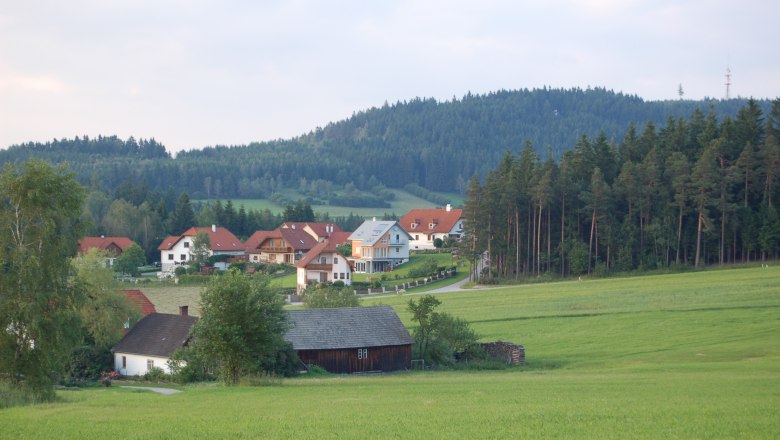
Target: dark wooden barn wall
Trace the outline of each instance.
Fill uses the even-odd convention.
[[[398,346],[364,347],[368,351],[365,359],[358,359],[358,348],[323,350],[298,350],[298,356],[302,362],[319,366],[330,372],[340,374],[348,374],[361,372],[380,371],[386,372],[407,369],[411,369],[411,345],[398,345]]]

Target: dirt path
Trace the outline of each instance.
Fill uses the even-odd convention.
[[[168,388],[154,387],[130,386],[121,386],[121,388],[144,390],[152,391],[160,394],[167,395],[177,394],[183,392],[180,390],[172,389]]]

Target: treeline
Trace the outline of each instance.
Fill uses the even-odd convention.
[[[217,146],[178,153],[173,159],[155,139],[135,141],[132,137],[125,141],[112,137],[64,139],[43,144],[28,143],[0,151],[0,163],[21,163],[33,156],[54,163],[68,162],[80,182],[112,194],[128,178],[144,182],[151,192],[165,193],[170,188],[186,192],[194,199],[279,198],[285,189],[298,187],[304,178],[313,200],[352,206],[386,206],[388,193],[377,193],[376,187],[401,188],[411,183],[429,191],[464,192],[472,174],[482,178],[501,161],[504,150],[519,153],[527,139],[540,155],[546,155],[548,150],[556,160],[577,143],[580,133],[594,139],[602,131],[608,140],[623,138],[630,121],[642,122],[636,129],[642,131],[647,120],[659,126],[669,118],[689,117],[696,109],[717,114],[720,123],[725,116],[734,117],[746,99],[690,101],[682,100],[653,102],[603,89],[544,89],[500,91],[482,95],[469,94],[447,101],[419,98],[358,112],[346,120],[329,124],[297,138],[235,146]],[[756,105],[766,112],[771,104],[767,101],[757,101]]]
[[[605,274],[615,272],[753,261],[779,257],[780,248],[780,220],[776,205],[780,192],[780,99],[776,99],[767,113],[752,99],[739,109],[735,117],[719,121],[714,112],[707,114],[697,110],[688,118],[670,118],[661,129],[649,122],[641,132],[631,123],[618,144],[602,132],[593,138],[582,134],[572,151],[564,153],[560,161],[554,161],[552,153],[542,160],[529,142],[518,156],[507,152],[498,166],[481,181],[475,177],[470,181],[464,208],[467,236],[462,245],[475,261],[485,252],[489,268],[481,275],[486,279],[549,275]]]

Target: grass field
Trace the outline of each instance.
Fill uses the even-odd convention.
[[[391,200],[389,208],[361,208],[325,205],[313,205],[312,208],[315,213],[328,213],[331,217],[342,216],[348,216],[350,213],[367,218],[375,217],[380,218],[385,214],[394,214],[400,218],[413,208],[436,208],[435,204],[426,200],[422,199],[402,190],[390,190],[396,195],[395,200]],[[233,204],[237,209],[243,204],[246,210],[256,210],[269,209],[272,213],[279,214],[283,213],[285,206],[276,203],[270,200],[264,199],[232,199]],[[292,200],[296,200],[299,196],[295,192],[291,192],[285,195]],[[448,193],[447,196],[452,198],[457,203],[462,203],[462,197],[457,197]],[[198,200],[198,202],[204,202],[204,200]]]
[[[780,267],[733,269],[671,275],[542,284],[440,294],[441,309],[468,320],[485,340],[506,340],[525,344],[528,366],[501,371],[416,372],[373,376],[302,378],[284,380],[275,386],[226,388],[215,384],[184,387],[184,393],[168,396],[116,388],[58,392],[61,402],[0,410],[0,430],[4,438],[176,438],[518,438],[777,438],[780,425]],[[393,305],[408,325],[410,319],[404,307],[411,295],[375,298],[366,302]]]

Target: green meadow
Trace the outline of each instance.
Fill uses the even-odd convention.
[[[484,341],[503,340],[524,344],[528,365],[497,371],[444,371],[408,372],[382,375],[301,377],[270,382],[264,386],[225,387],[215,384],[184,386],[183,393],[170,396],[113,387],[58,392],[57,403],[0,409],[0,430],[3,438],[539,438],[778,438],[780,418],[780,268],[755,267],[666,275],[525,285],[439,294],[441,309],[470,321]],[[396,308],[405,324],[411,325],[404,305],[413,295],[365,299],[366,304],[389,304]]]
[[[328,213],[330,217],[347,216],[351,213],[366,218],[376,217],[380,218],[386,214],[394,214],[400,218],[412,209],[419,208],[423,209],[436,207],[436,204],[411,194],[403,190],[391,189],[395,196],[394,200],[389,201],[390,207],[386,208],[364,208],[324,205],[311,205],[314,213]],[[242,205],[248,210],[260,210],[267,209],[276,215],[284,212],[285,206],[268,199],[231,199],[236,209]],[[463,197],[453,193],[435,193],[451,199],[455,207],[463,204]],[[305,197],[292,190],[283,191],[284,196],[293,201]],[[210,202],[207,200],[196,200],[196,202]]]

